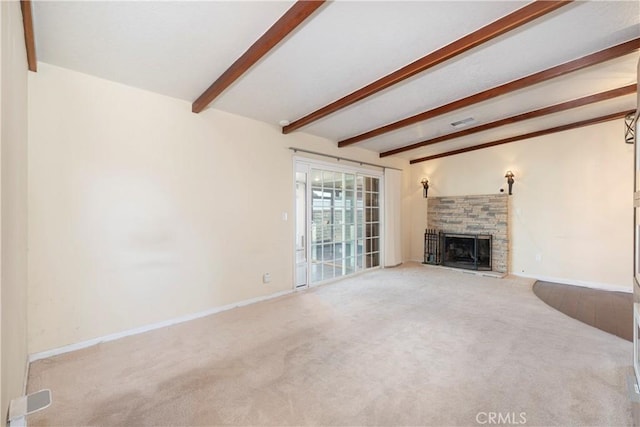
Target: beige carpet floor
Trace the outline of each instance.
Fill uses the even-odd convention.
[[[397,268],[374,271],[321,287],[33,363],[29,378],[29,391],[52,388],[53,406],[27,419],[31,426],[99,425],[104,426],[215,425],[485,425],[490,412],[502,414],[502,419],[528,425],[631,425],[631,411],[625,384],[632,360],[632,343],[563,315],[537,298],[531,290],[532,281],[511,278],[495,279],[411,263]]]

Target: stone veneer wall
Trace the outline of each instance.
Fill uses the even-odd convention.
[[[508,272],[508,195],[504,194],[492,195],[441,197],[428,198],[427,222],[430,229],[435,229],[442,232],[479,234],[489,234],[493,235],[492,244],[492,270],[498,272]]]

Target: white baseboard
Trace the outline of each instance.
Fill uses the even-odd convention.
[[[400,262],[394,265],[386,265],[382,267],[384,268],[395,268],[402,265],[403,263],[404,262]]]
[[[626,287],[619,285],[604,283],[586,281],[560,278],[545,276],[524,274],[520,273],[516,274],[511,272],[515,276],[520,277],[562,284],[589,288],[609,291],[629,293],[633,293],[633,287]]]
[[[276,298],[293,293],[295,290],[287,290],[264,296],[258,297],[214,308],[204,311],[183,316],[152,324],[103,336],[45,351],[30,354],[28,358],[29,363],[39,360],[71,352],[93,346],[98,344],[115,340],[182,323],[236,308],[249,305]]]

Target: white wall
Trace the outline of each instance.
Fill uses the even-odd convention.
[[[512,170],[515,175],[514,194],[510,199],[511,273],[572,283],[617,288],[632,289],[633,221],[632,198],[633,188],[633,147],[624,143],[623,119],[606,123],[416,164],[411,169],[414,192],[415,214],[412,218],[411,259],[422,259],[422,236],[426,222],[426,202],[419,193],[419,181],[424,175],[430,178],[429,197],[497,193],[501,187],[506,189],[505,171]]]
[[[1,1],[0,6],[0,74],[1,78],[0,89],[1,96],[0,119],[0,183],[1,224],[0,266],[1,276],[0,299],[1,321],[1,410],[2,420],[6,416],[8,403],[12,399],[22,395],[27,352],[27,170],[27,72],[26,54],[20,6],[18,1]]]
[[[29,75],[29,350],[30,354],[292,288],[293,282],[293,179],[291,146],[405,168],[408,162],[396,159],[380,161],[375,153],[357,148],[339,149],[332,142],[302,133],[283,136],[278,127],[211,109],[198,115],[191,113],[188,103],[41,63],[37,74]],[[262,284],[262,274],[270,271],[272,283]],[[282,221],[282,212],[288,212],[290,221]]]

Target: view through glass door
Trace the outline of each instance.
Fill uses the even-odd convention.
[[[360,173],[316,167],[312,165],[307,176],[301,173],[298,167],[296,175],[296,271],[297,277],[296,286],[302,286],[303,281],[301,277],[303,271],[307,274],[306,282],[313,284],[345,276],[363,269],[380,266],[381,231],[380,194],[380,177],[370,176]],[[302,248],[300,235],[309,236],[306,257],[299,253]],[[305,218],[307,227],[304,233],[298,229],[304,225],[300,218]],[[306,190],[303,195],[303,184]],[[303,197],[306,203],[302,203]]]

